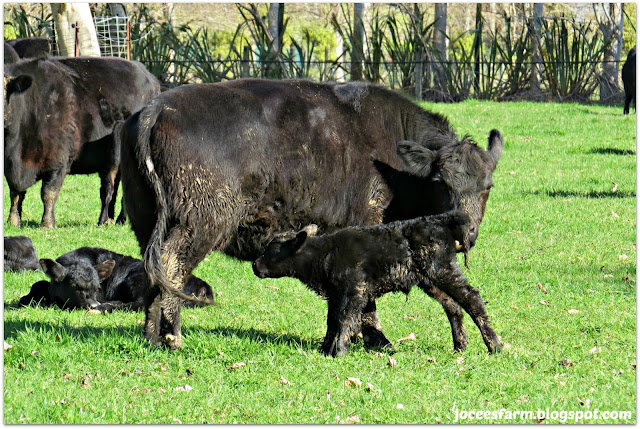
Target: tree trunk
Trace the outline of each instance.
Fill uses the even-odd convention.
[[[480,67],[482,39],[482,4],[477,2],[476,9],[476,32],[474,40],[474,44],[473,48],[474,52],[474,89],[476,98],[478,97],[480,90]]]
[[[61,56],[74,56],[76,52],[76,23],[78,23],[78,54],[85,56],[100,56],[100,50],[94,23],[88,3],[51,3],[52,17],[55,25],[56,39]]]
[[[593,4],[594,13],[603,36],[604,42],[608,44],[604,54],[602,66],[602,73],[600,77],[600,101],[610,101],[620,95],[619,77],[619,64],[622,40],[622,33],[620,30],[620,24],[622,12],[621,4],[612,3],[608,4]]]
[[[443,61],[447,61],[447,3],[435,3],[434,10],[435,18],[434,30],[433,34],[434,58],[436,62],[434,69],[434,83],[436,88],[442,92],[446,92],[447,87]]]
[[[542,70],[541,57],[540,47],[541,35],[541,21],[543,17],[543,3],[535,3],[533,10],[531,42],[532,48],[531,60],[532,64],[530,82],[532,92],[537,93],[541,93],[540,82],[541,82],[540,75],[540,71]]]
[[[423,73],[424,51],[419,32],[423,28],[422,16],[420,12],[418,4],[414,4],[415,26],[414,28],[415,34],[414,33],[415,59],[416,63],[414,71],[415,91],[415,96],[418,101],[422,101],[423,97],[422,95],[423,91]]]
[[[364,48],[364,36],[365,34],[363,21],[364,15],[364,3],[354,3],[354,21],[352,47],[351,70],[351,80],[363,80],[363,72]]]
[[[268,29],[273,41],[270,48],[268,59],[274,62],[267,64],[266,71],[267,78],[282,78],[281,67],[278,61],[282,46],[284,7],[284,3],[270,3],[268,10]]]

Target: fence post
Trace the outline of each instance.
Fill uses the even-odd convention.
[[[243,50],[242,71],[242,77],[244,78],[248,78],[249,76],[249,56],[250,50],[248,46],[245,46]]]
[[[127,50],[127,60],[131,60],[131,23],[127,18],[126,30]]]
[[[416,63],[414,71],[415,77],[415,96],[418,101],[422,101],[423,85],[422,86],[423,78],[423,59],[424,53],[422,47],[418,47],[416,53]]]
[[[75,25],[75,43],[74,56],[77,57],[79,56],[79,24],[76,20]]]

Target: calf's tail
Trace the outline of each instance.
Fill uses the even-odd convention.
[[[150,286],[156,285],[169,292],[187,301],[203,305],[213,304],[208,300],[204,300],[189,296],[171,286],[171,282],[168,280],[162,258],[161,247],[167,232],[169,213],[166,195],[152,159],[150,143],[151,131],[163,109],[162,104],[155,99],[147,105],[138,115],[138,131],[135,143],[135,151],[138,162],[138,168],[151,186],[155,195],[157,217],[156,224],[149,239],[143,258],[144,268],[149,280]]]

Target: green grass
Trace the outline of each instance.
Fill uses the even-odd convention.
[[[583,419],[592,423],[634,423],[636,419],[636,205],[636,117],[621,115],[622,108],[568,104],[470,102],[427,106],[448,116],[460,134],[470,133],[484,147],[491,128],[501,130],[507,144],[494,176],[495,183],[476,247],[471,251],[468,279],[480,290],[496,332],[507,345],[500,355],[489,356],[477,329],[468,316],[464,317],[470,344],[464,353],[453,354],[449,325],[441,307],[417,289],[409,295],[388,295],[379,300],[378,309],[387,336],[394,341],[414,332],[418,340],[397,345],[395,368],[388,366],[389,354],[378,355],[356,343],[342,359],[325,358],[317,351],[325,330],[326,304],[294,279],[260,280],[253,276],[250,265],[213,253],[194,272],[213,285],[218,303],[208,308],[182,310],[184,347],[175,353],[149,347],[142,337],[143,313],[116,312],[106,315],[37,308],[14,308],[17,301],[35,281],[45,278],[42,273],[4,274],[4,339],[14,347],[4,354],[4,423],[332,423],[352,421],[356,415],[361,423],[452,423],[456,418],[455,410],[562,411],[632,411],[631,419],[607,420]],[[28,192],[24,210],[25,229],[16,229],[5,223],[5,235],[25,234],[32,238],[40,257],[54,258],[86,244],[140,257],[137,243],[128,226],[95,227],[99,212],[98,177],[70,176],[66,180],[56,207],[58,227],[50,232],[37,228],[42,212],[38,185]],[[361,379],[363,387],[344,387],[347,376]],[[535,419],[497,420],[493,423],[534,423]],[[5,220],[10,205],[5,183]],[[243,361],[247,366],[232,371],[228,367]],[[189,384],[191,391],[174,390]],[[559,364],[568,359],[573,366]]]

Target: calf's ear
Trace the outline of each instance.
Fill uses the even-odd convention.
[[[504,148],[504,141],[502,136],[499,131],[494,129],[490,132],[488,146],[488,151],[491,155],[496,164],[500,158]]]
[[[436,153],[425,147],[413,141],[403,141],[397,145],[397,154],[407,168],[407,171],[413,175],[425,178],[429,176],[433,163],[436,157]]]
[[[115,266],[115,261],[113,260],[108,260],[103,262],[96,265],[95,267],[98,273],[99,281],[101,282],[107,278],[111,276],[112,273]]]
[[[50,259],[40,259],[40,265],[44,273],[52,280],[56,282],[60,282],[64,279],[66,272],[65,268],[61,265],[55,261]]]

